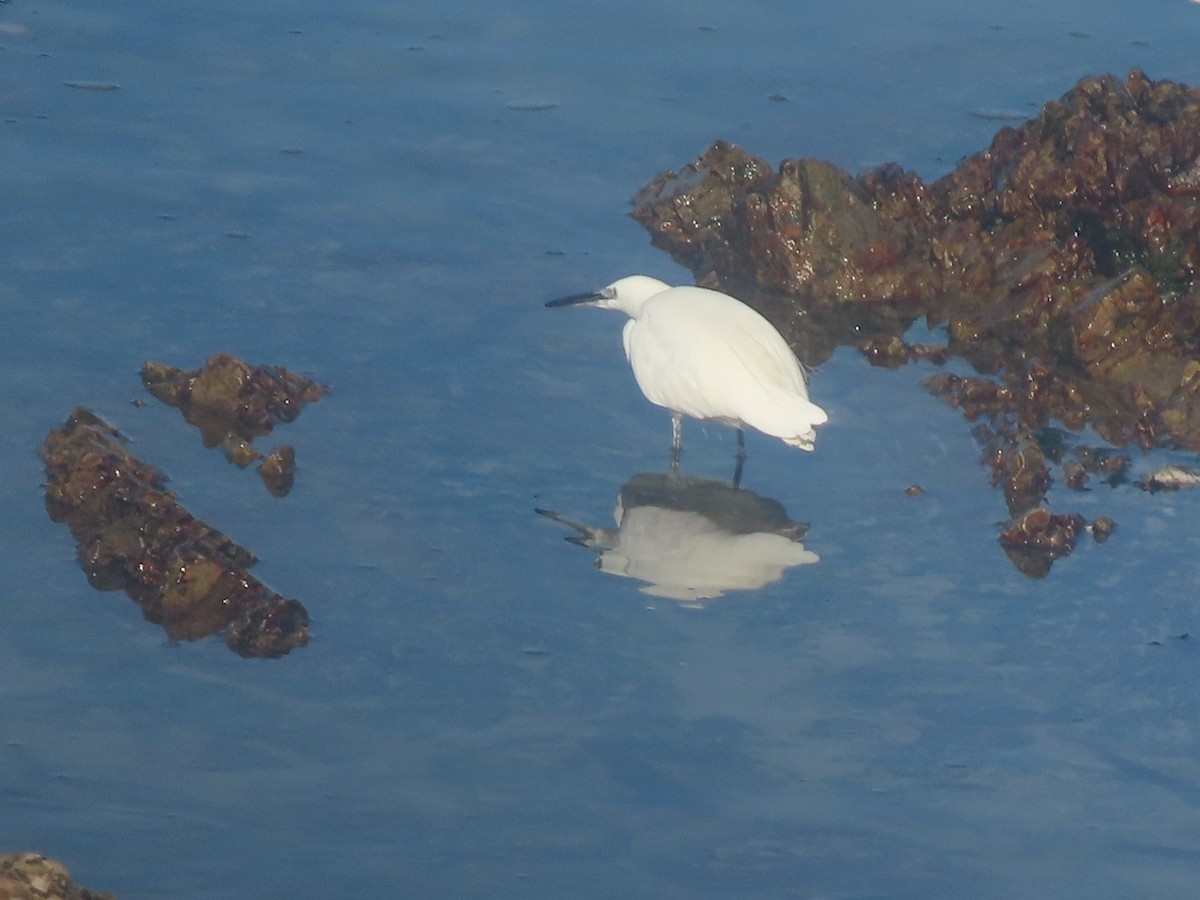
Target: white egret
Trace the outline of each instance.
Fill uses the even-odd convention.
[[[739,463],[744,453],[743,427],[748,426],[809,452],[814,449],[815,427],[828,421],[826,412],[809,400],[804,370],[780,332],[755,310],[725,293],[694,286],[672,286],[651,277],[635,275],[620,279],[598,292],[577,294],[550,301],[546,307],[585,305],[622,311],[630,317],[623,330],[624,349],[638,385],[649,401],[672,412],[672,461],[677,464],[681,443],[682,417],[722,422],[738,429]]]

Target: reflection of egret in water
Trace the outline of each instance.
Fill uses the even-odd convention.
[[[568,520],[553,512],[539,509],[538,513],[577,531],[566,540],[597,551],[597,567],[606,572],[647,582],[642,591],[653,596],[693,602],[715,598],[730,590],[752,590],[781,579],[786,568],[819,562],[819,557],[800,544],[808,525],[789,519],[780,502],[721,482],[684,476],[649,473],[634,476],[621,489],[614,513],[616,529],[595,528]]]

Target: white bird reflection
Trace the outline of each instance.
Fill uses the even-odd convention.
[[[617,528],[596,528],[567,519],[552,511],[537,509],[538,514],[565,525],[577,532],[566,540],[597,552],[596,564],[602,571],[643,581],[642,593],[697,605],[731,590],[753,590],[781,579],[787,568],[818,563],[819,557],[800,543],[809,526],[790,519],[781,503],[719,481],[646,472],[633,477],[621,488],[614,512]]]

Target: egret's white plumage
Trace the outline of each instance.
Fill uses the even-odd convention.
[[[670,410],[675,418],[675,443],[678,450],[678,416],[717,421],[739,428],[749,426],[805,450],[813,450],[816,426],[827,422],[827,413],[809,400],[803,368],[779,332],[755,310],[724,293],[694,286],[673,287],[647,276],[635,275],[618,280],[598,293],[573,295],[549,302],[548,306],[589,305],[625,312],[630,318],[622,331],[625,351],[640,389],[652,403]]]

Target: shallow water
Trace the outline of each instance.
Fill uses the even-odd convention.
[[[803,543],[820,561],[787,569],[763,588],[683,606],[595,568],[595,555],[534,507],[607,529],[622,484],[666,468],[670,419],[642,399],[619,352],[619,316],[542,309],[543,301],[637,271],[687,281],[626,215],[628,196],[660,169],[679,167],[720,136],[768,159],[816,155],[851,171],[891,159],[932,178],[986,144],[1005,116],[1032,112],[1086,75],[1130,69],[1199,85],[1200,8],[1191,3],[858,3],[627,3],[574,7],[523,0],[511,4],[209,3],[191,8],[19,0],[0,6],[0,304],[0,378],[4,619],[0,632],[0,850],[35,849],[62,859],[82,883],[126,898],[283,896],[1050,897],[1192,896],[1200,868],[1200,701],[1195,690],[1200,495],[1100,488],[1051,500],[1120,525],[1107,545],[1085,542],[1040,582],[1019,575],[995,543],[1005,513],[963,420],[920,387],[927,363],[888,373],[842,349],[813,376],[812,394],[832,415],[811,456],[750,434],[744,485],[810,526]],[[168,472],[183,505],[258,554],[257,576],[310,608],[314,641],[278,662],[243,661],[216,640],[171,646],[123,595],[93,593],[75,564],[69,533],[44,515],[37,445],[77,405],[88,405],[130,436],[136,453]],[[192,367],[218,349],[307,372],[334,390],[270,438],[298,448],[297,488],[281,502],[204,447],[175,412],[143,398],[136,371],[146,358]],[[684,471],[707,480],[729,478],[736,444],[727,429],[686,423]]]

